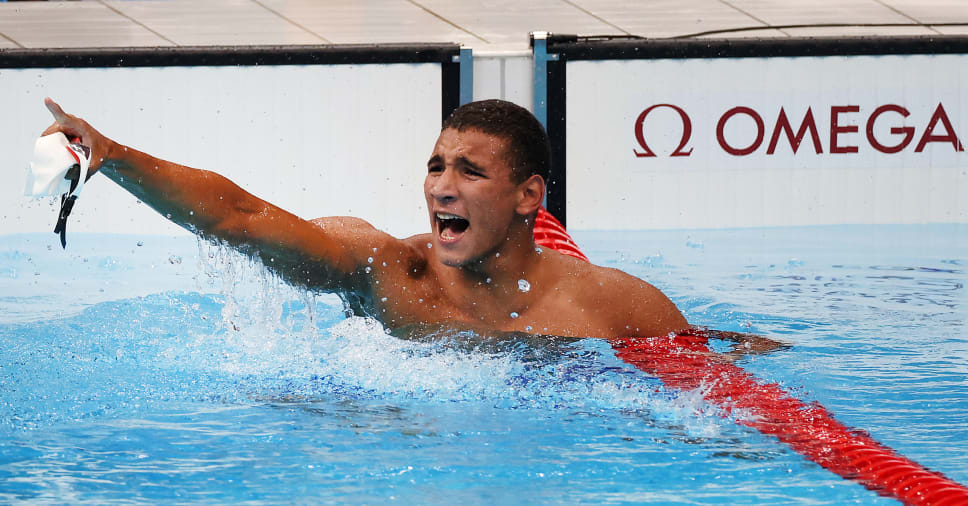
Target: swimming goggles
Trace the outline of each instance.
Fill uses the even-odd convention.
[[[40,138],[35,142],[34,155],[29,167],[25,192],[27,196],[40,197],[61,195],[61,202],[57,222],[54,229],[54,234],[59,234],[62,247],[66,249],[66,223],[87,178],[90,164],[90,148],[79,143],[79,138],[70,143],[63,133],[58,132]]]

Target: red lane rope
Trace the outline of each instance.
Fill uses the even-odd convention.
[[[691,330],[672,337],[626,338],[611,341],[618,357],[676,389],[701,391],[705,400],[720,407],[724,416],[738,409],[737,422],[777,438],[808,459],[844,478],[853,480],[880,494],[892,497],[911,505],[968,505],[968,488],[901,455],[859,430],[851,428],[835,420],[830,412],[817,403],[806,403],[790,395],[775,383],[761,383],[752,375],[736,365],[716,359],[707,345],[708,337],[703,331]],[[541,208],[535,223],[535,241],[537,245],[546,247],[588,261],[557,219]]]
[[[540,246],[547,247],[558,251],[562,253],[586,261],[590,261],[581,251],[577,245],[565,230],[564,226],[552,215],[542,207],[540,207],[535,221],[534,234],[535,243]]]

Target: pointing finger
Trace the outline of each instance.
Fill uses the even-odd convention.
[[[62,124],[68,121],[68,116],[58,104],[50,98],[48,96],[45,100],[45,104],[46,106],[53,116],[56,122]]]

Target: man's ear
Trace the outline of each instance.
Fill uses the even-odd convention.
[[[545,181],[541,176],[536,174],[531,176],[526,180],[518,185],[519,196],[519,200],[516,212],[520,215],[526,216],[536,212],[543,203],[545,195]]]

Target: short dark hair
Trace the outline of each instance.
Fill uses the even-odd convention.
[[[511,179],[519,184],[534,174],[540,175],[547,183],[549,178],[551,153],[549,138],[544,128],[533,114],[525,108],[504,100],[491,99],[468,103],[456,109],[443,123],[441,131],[451,128],[460,131],[474,129],[503,139],[508,142],[508,161],[512,169]]]

